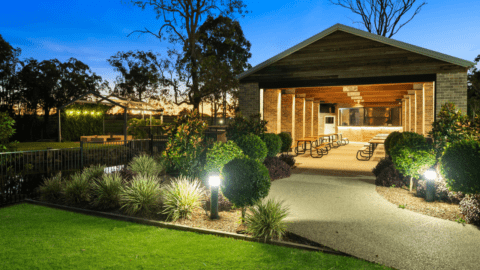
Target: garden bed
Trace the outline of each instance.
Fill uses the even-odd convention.
[[[409,192],[408,187],[398,188],[399,187],[394,188],[381,186],[376,186],[376,191],[382,196],[390,202],[398,206],[402,205],[408,210],[430,216],[452,221],[456,221],[460,218],[464,218],[460,211],[458,204],[446,202],[438,201],[430,202],[426,202],[424,198],[418,197],[415,194],[415,192]]]

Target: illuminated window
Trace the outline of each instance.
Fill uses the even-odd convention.
[[[343,126],[401,126],[400,119],[401,112],[401,108],[395,107],[396,108],[374,107],[372,108],[339,108],[340,116],[340,125]]]

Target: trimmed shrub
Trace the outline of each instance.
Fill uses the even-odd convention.
[[[40,195],[40,199],[44,201],[55,203],[61,202],[62,198],[62,192],[65,184],[63,180],[62,179],[61,172],[59,172],[59,173],[49,178],[44,179],[44,180],[43,184],[39,187]]]
[[[480,225],[480,195],[476,194],[476,195],[469,194],[461,201],[459,206],[460,208],[461,213],[465,216],[465,221],[470,224]]]
[[[279,159],[283,161],[289,165],[291,167],[293,167],[295,164],[296,160],[295,160],[294,156],[286,154],[281,154],[279,157]]]
[[[282,146],[282,142],[281,138],[277,135],[273,133],[266,133],[261,136],[261,139],[265,142],[268,151],[267,154],[268,157],[274,157],[279,153]]]
[[[390,133],[386,139],[384,143],[384,146],[386,154],[390,156],[390,150],[398,141],[402,137],[402,133],[398,132],[399,131],[395,131],[391,133]]]
[[[221,173],[225,164],[226,164],[233,159],[239,157],[243,157],[243,151],[237,145],[234,141],[228,141],[225,143],[218,141],[213,144],[211,148],[209,148],[206,154],[206,158],[205,171],[208,172],[216,171]]]
[[[228,140],[232,140],[237,141],[241,136],[249,134],[253,134],[259,136],[264,133],[268,129],[266,127],[267,121],[259,119],[261,114],[251,115],[249,119],[245,118],[241,114],[237,114],[234,118],[233,121],[229,122],[227,129],[227,135]]]
[[[475,194],[480,193],[480,142],[474,141],[463,140],[454,143],[447,147],[441,161],[441,171],[444,176],[449,188],[454,191],[460,191],[466,194]]]
[[[253,159],[257,160],[261,162],[266,158],[268,150],[266,144],[261,140],[259,136],[252,134],[248,134],[242,136],[236,141],[237,145],[241,148],[244,154],[250,158]]]
[[[267,196],[271,185],[268,169],[262,164],[259,161],[247,158],[235,158],[224,166],[223,174],[224,176],[224,180],[222,184],[222,191],[225,197],[237,207],[242,207],[242,218],[245,218],[245,207],[253,205],[261,199]]]
[[[83,170],[82,174],[84,174],[84,177],[91,183],[95,180],[99,179],[104,175],[104,171],[106,167],[105,165],[91,165]]]
[[[121,202],[120,200],[122,210],[131,215],[138,214],[146,216],[152,215],[154,213],[158,210],[161,203],[161,192],[158,178],[153,176],[138,175],[134,177],[130,183],[126,186],[122,188],[121,195],[120,194]]]
[[[172,181],[169,185],[165,187],[162,194],[164,209],[161,214],[168,214],[167,218],[175,221],[180,218],[185,218],[190,219],[194,209],[201,207],[201,200],[204,196],[205,191],[198,179],[191,179],[184,177],[179,177]]]
[[[163,164],[158,163],[154,158],[145,154],[141,154],[141,155],[134,157],[128,166],[128,169],[135,173],[146,176],[150,176],[155,177],[160,175],[164,169],[164,168]]]
[[[288,152],[291,147],[293,141],[291,136],[290,134],[285,132],[282,132],[278,134],[282,142],[282,146],[280,151],[283,152]]]
[[[281,160],[277,157],[267,157],[264,161],[263,165],[264,164],[268,170],[271,181],[275,180],[289,177],[291,175],[290,166],[286,163]]]
[[[383,158],[382,158],[372,170],[373,173],[377,178],[383,170],[392,165],[393,165],[393,161],[389,159]]]
[[[278,202],[272,199],[270,199],[265,202],[260,202],[254,206],[249,208],[251,214],[246,215],[246,220],[247,232],[252,233],[254,237],[259,238],[263,238],[265,242],[270,239],[275,238],[281,240],[286,233],[287,225],[284,220],[288,214],[288,207],[283,206],[283,202]]]
[[[375,180],[375,185],[379,186],[383,186],[390,187],[395,184],[395,187],[403,187],[405,184],[401,177],[399,173],[395,168],[393,164],[391,164],[383,169],[378,175]]]
[[[465,194],[461,192],[459,192],[449,191],[448,195],[451,202],[459,204],[463,199],[465,196]]]
[[[82,173],[76,172],[71,178],[71,180],[66,182],[64,190],[64,198],[66,203],[71,205],[75,205],[84,204],[90,202],[91,196],[91,183],[88,177],[92,175],[88,173]]]
[[[94,197],[92,205],[101,209],[110,209],[119,207],[120,203],[120,194],[122,190],[122,186],[123,182],[122,176],[117,172],[108,174],[104,174],[103,177],[95,181],[92,186]]]

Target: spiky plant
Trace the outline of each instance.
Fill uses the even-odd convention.
[[[92,205],[99,208],[104,209],[109,209],[118,207],[120,204],[120,195],[122,188],[123,181],[122,177],[119,172],[116,172],[108,174],[104,174],[102,178],[96,180],[92,185],[94,197],[92,201]]]
[[[127,186],[123,187],[121,193],[120,197],[121,209],[125,211],[128,214],[138,214],[148,216],[154,213],[159,207],[161,203],[161,197],[160,182],[158,178],[154,176],[142,175],[136,175],[132,180]]]
[[[43,184],[39,187],[40,196],[41,200],[47,201],[53,203],[60,202],[62,198],[62,192],[65,184],[63,180],[62,179],[61,172],[59,172],[59,173],[49,178],[44,179],[44,180]]]
[[[192,180],[184,176],[180,176],[172,181],[172,182],[163,189],[163,201],[164,209],[161,213],[169,215],[166,217],[174,221],[180,218],[190,218],[195,208],[200,208],[205,191],[201,184],[201,182],[196,178]]]
[[[64,194],[64,198],[66,203],[71,205],[75,205],[82,204],[90,202],[91,196],[91,184],[87,174],[76,172],[71,178],[71,180],[66,182],[63,194]]]
[[[84,168],[83,172],[84,176],[90,183],[97,179],[100,179],[104,174],[104,173],[106,166],[104,165],[93,165],[86,168]]]
[[[253,234],[254,237],[258,238],[262,238],[266,241],[275,238],[281,240],[286,233],[287,225],[284,221],[288,214],[288,207],[284,206],[282,201],[276,201],[272,199],[269,199],[265,201],[261,201],[249,209],[251,213],[246,215],[245,222],[247,227],[246,231]]]
[[[158,162],[153,158],[145,154],[142,154],[138,156],[133,158],[128,167],[128,169],[136,173],[143,175],[149,176],[153,176],[155,177],[161,174],[164,169],[164,168],[163,164]]]

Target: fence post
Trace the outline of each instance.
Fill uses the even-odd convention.
[[[82,170],[83,168],[83,163],[84,165],[83,158],[83,146],[84,142],[82,141],[80,141],[80,165]]]

